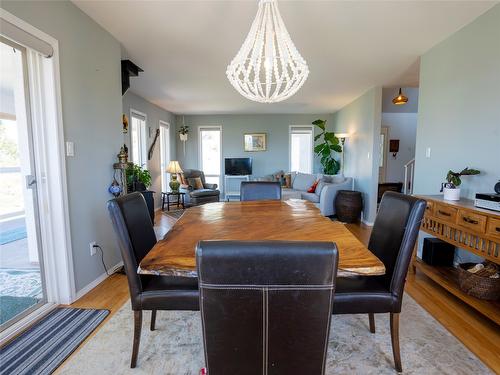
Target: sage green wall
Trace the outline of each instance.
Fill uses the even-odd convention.
[[[69,1],[1,1],[1,7],[11,13],[58,40],[60,52],[60,69],[63,123],[65,139],[75,143],[75,156],[66,158],[70,222],[76,290],[80,290],[104,273],[103,267],[99,255],[90,257],[89,242],[94,241],[101,245],[104,251],[104,259],[108,267],[116,265],[120,260],[113,231],[106,208],[106,202],[112,196],[106,191],[112,180],[112,163],[116,161],[116,157],[123,139],[121,135],[121,115],[122,109],[120,59],[121,53],[118,41]]]
[[[335,133],[347,133],[351,135],[345,142],[345,167],[344,174],[354,178],[354,189],[363,192],[364,207],[363,212],[363,221],[370,224],[374,222],[376,214],[377,200],[379,149],[379,136],[381,128],[382,88],[372,88],[354,101],[333,114],[332,126]]]
[[[230,157],[253,157],[253,177],[259,177],[276,172],[280,170],[289,171],[289,125],[311,125],[312,121],[319,119],[331,120],[331,115],[325,114],[284,114],[262,115],[256,115],[184,115],[184,121],[190,128],[189,138],[186,144],[186,150],[184,154],[182,143],[177,135],[177,157],[181,164],[182,168],[198,168],[198,128],[202,126],[219,125],[223,127],[222,134],[223,142],[222,146],[223,158]],[[243,139],[244,133],[263,132],[267,133],[267,151],[261,152],[245,152],[243,148]],[[321,172],[321,166],[315,159],[314,172]],[[183,116],[177,116],[177,129],[182,125]]]
[[[467,166],[482,170],[481,176],[466,177],[462,179],[462,196],[472,198],[476,192],[493,192],[493,186],[500,177],[500,5],[497,5],[474,21],[423,55],[421,60],[420,97],[417,131],[415,177],[415,194],[437,194],[448,170],[460,170]],[[431,147],[431,158],[426,158],[426,150]]]
[[[151,132],[147,131],[148,135],[147,142],[147,150],[151,146],[157,129],[159,128],[159,120],[166,122],[170,125],[170,156],[171,160],[175,160],[176,152],[176,143],[175,116],[171,113],[149,102],[143,98],[128,90],[123,97],[123,113],[127,115],[130,120],[130,110],[134,109],[147,115],[146,123],[146,127],[151,129]],[[161,193],[162,189],[161,185],[160,154],[160,138],[157,139],[151,160],[148,161],[147,168],[150,172],[152,177],[152,185],[150,189],[156,192],[155,197],[155,207],[158,208],[161,206]],[[124,135],[124,141],[130,149],[130,132]]]

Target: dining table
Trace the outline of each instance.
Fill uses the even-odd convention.
[[[220,202],[210,203],[186,209],[164,238],[158,241],[139,264],[138,273],[168,276],[197,277],[195,250],[198,242],[206,240],[263,241],[271,240],[282,241],[322,241],[335,243],[339,253],[338,276],[345,277],[358,275],[369,276],[384,275],[385,265],[340,222],[324,217],[313,203],[304,200],[292,199],[283,201],[279,200],[274,201]]]

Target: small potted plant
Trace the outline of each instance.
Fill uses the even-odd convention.
[[[151,187],[152,180],[150,172],[146,169],[143,168],[136,164],[130,163],[126,171],[127,182],[127,186],[128,192],[139,191],[145,191],[150,185]]]
[[[460,172],[454,172],[449,170],[446,177],[447,183],[442,183],[441,190],[444,194],[444,199],[447,200],[455,201],[460,199],[460,190],[459,186],[461,185],[461,176],[476,175],[480,173],[480,171],[475,169],[471,169],[467,167]]]

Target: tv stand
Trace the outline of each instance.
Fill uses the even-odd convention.
[[[250,181],[250,175],[225,175],[224,178],[225,178],[224,183],[225,197],[228,201],[232,198],[239,200],[241,194],[240,193],[240,187],[241,181]],[[239,182],[237,190],[236,190],[234,186],[238,181],[239,179]]]

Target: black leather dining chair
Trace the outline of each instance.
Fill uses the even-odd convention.
[[[424,200],[394,192],[386,192],[383,196],[370,238],[368,248],[385,264],[386,272],[384,276],[341,278],[337,279],[336,295],[333,306],[333,314],[368,314],[370,331],[375,334],[375,326],[374,313],[390,313],[390,322],[391,338],[395,367],[398,372],[402,372],[399,341],[399,314],[401,310],[405,281],[426,204]]]
[[[152,310],[150,330],[155,330],[156,310],[199,310],[199,296],[197,278],[191,278],[145,275],[141,275],[137,273],[139,263],[157,242],[151,219],[143,196],[138,191],[109,201],[108,208],[114,229],[116,233],[130,292],[131,303],[134,314],[134,330],[133,347],[131,361],[131,368],[136,367],[137,357],[139,348],[142,324],[142,310]]]
[[[206,364],[209,375],[234,374],[243,375],[268,374],[279,375],[298,374],[319,375],[324,374],[330,327],[332,302],[337,270],[338,254],[335,244],[329,242],[266,241],[256,242],[234,241],[201,241],[197,247],[196,253],[200,292],[200,303]]]
[[[240,201],[247,201],[270,200],[281,200],[281,185],[279,182],[263,181],[242,181],[240,191]]]

